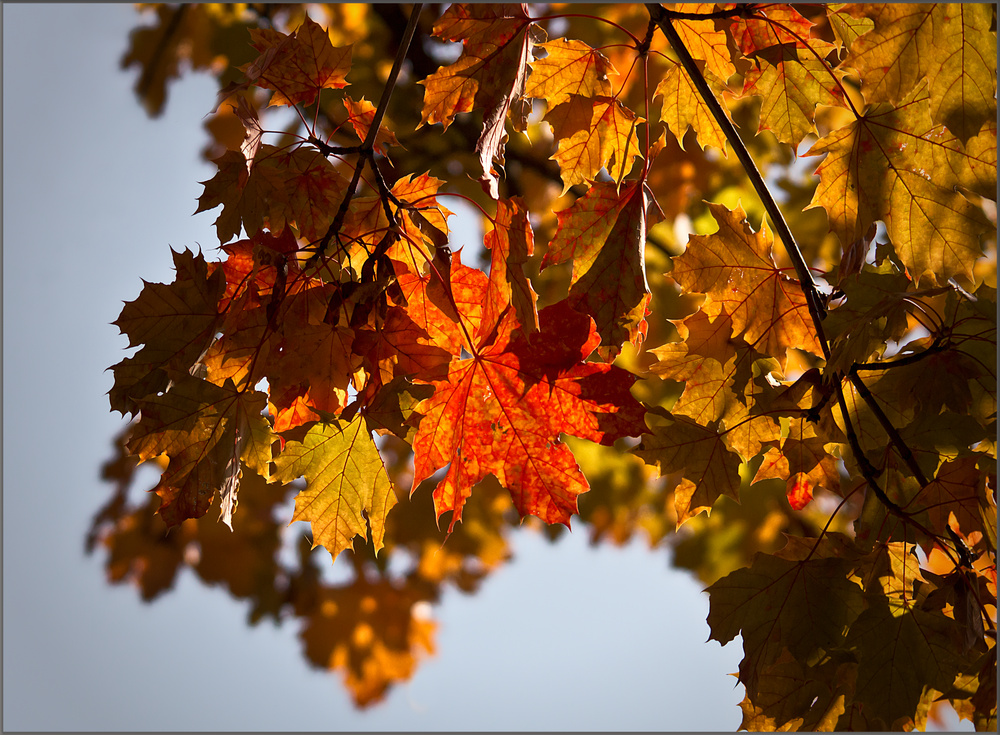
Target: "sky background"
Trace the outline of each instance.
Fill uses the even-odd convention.
[[[102,551],[85,557],[83,543],[93,515],[111,495],[98,473],[125,421],[109,410],[110,366],[125,356],[126,340],[111,323],[146,281],[172,282],[171,248],[201,250],[213,258],[215,211],[192,217],[202,185],[216,170],[198,158],[207,137],[201,122],[214,104],[215,83],[193,74],[171,86],[164,116],[150,121],[130,89],[138,72],[118,69],[129,31],[141,20],[131,5],[3,5],[3,730],[15,730],[736,730],[743,691],[732,676],[742,655],[739,639],[725,648],[708,641],[707,596],[689,574],[670,569],[668,553],[636,542],[623,549],[590,547],[583,528],[552,544],[528,529],[512,534],[513,560],[489,576],[477,594],[468,596],[449,588],[432,614],[438,623],[435,656],[421,662],[411,680],[392,689],[384,703],[363,712],[355,709],[337,674],[312,670],[303,658],[296,624],[246,626],[247,607],[183,571],[173,591],[146,605],[132,586],[106,584]],[[133,494],[156,483],[151,473]]]

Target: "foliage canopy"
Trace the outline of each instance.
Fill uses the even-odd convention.
[[[358,704],[376,701],[433,649],[433,623],[418,613],[448,583],[470,591],[508,556],[505,529],[528,517],[567,527],[578,513],[594,540],[622,543],[641,531],[709,585],[711,637],[725,644],[741,634],[744,729],[922,729],[934,702],[946,700],[980,729],[996,729],[996,6],[958,4],[793,6],[789,4],[330,6],[254,5],[155,5],[155,23],[136,29],[123,64],[141,68],[136,92],[152,115],[165,104],[167,83],[186,66],[216,74],[221,88],[205,154],[217,164],[196,209],[215,213],[221,257],[174,252],[175,281],[146,284],[115,323],[137,351],[114,366],[111,408],[134,418],[106,472],[117,493],[95,519],[89,543],[105,545],[112,579],[135,579],[148,599],[166,590],[181,565],[253,602],[252,620],[292,611],[302,618],[307,657],[318,666],[341,669]],[[294,520],[310,523],[294,566],[280,561],[278,507],[294,496]],[[310,546],[349,556],[357,576],[340,587],[321,580]],[[162,476],[147,504],[130,506],[126,495],[137,460],[160,463]],[[478,212],[482,247],[457,248],[449,202]],[[402,578],[388,570],[393,554],[412,561]],[[217,498],[223,524],[201,521]]]

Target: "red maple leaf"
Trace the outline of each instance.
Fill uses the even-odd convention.
[[[643,430],[643,408],[629,393],[635,377],[617,366],[584,362],[601,341],[590,317],[571,310],[563,301],[539,312],[540,331],[529,338],[512,336],[520,327],[512,309],[505,314],[491,343],[480,346],[473,357],[450,362],[431,383],[436,392],[415,408],[422,417],[414,442],[414,487],[450,463],[447,473],[433,493],[437,516],[453,510],[449,533],[461,517],[462,507],[474,486],[491,472],[509,491],[521,516],[533,514],[550,523],[568,523],[577,506],[577,496],[590,488],[568,447],[560,439],[560,434],[569,434],[607,445],[622,437],[636,435]]]

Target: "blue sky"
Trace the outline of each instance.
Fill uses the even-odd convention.
[[[84,538],[92,516],[110,494],[98,473],[124,420],[108,410],[109,366],[122,359],[127,340],[110,324],[146,281],[172,281],[170,248],[215,248],[214,213],[192,216],[201,185],[215,170],[197,157],[205,140],[201,119],[214,105],[214,84],[194,75],[171,87],[165,115],[149,120],[131,92],[135,71],[121,72],[118,64],[138,15],[130,5],[7,5],[3,7],[4,210],[3,223],[3,728],[9,730],[733,730],[739,725],[742,691],[732,676],[741,656],[738,640],[725,648],[707,640],[707,597],[687,574],[670,569],[667,551],[649,552],[644,545],[591,548],[581,529],[552,545],[530,530],[512,537],[515,557],[471,597],[449,590],[435,609],[437,655],[421,664],[411,682],[394,688],[384,704],[362,713],[354,708],[337,675],[308,669],[294,625],[246,627],[244,605],[182,573],[173,591],[152,604],[142,604],[134,587],[106,585],[101,554],[84,556]]]

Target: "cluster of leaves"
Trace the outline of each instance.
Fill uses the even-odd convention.
[[[996,726],[996,329],[995,260],[996,128],[995,9],[986,5],[700,5],[594,6],[450,5],[435,18],[418,6],[310,6],[327,14],[325,28],[297,6],[159,6],[159,25],[137,31],[126,60],[143,66],[138,90],[151,111],[162,107],[166,81],[184,59],[220,73],[220,105],[210,124],[217,174],[205,183],[197,211],[216,210],[222,261],[183,251],[173,284],[147,284],[115,322],[137,351],[113,367],[112,408],[135,418],[109,471],[119,491],[96,519],[90,543],[106,545],[113,579],[136,578],[149,598],[165,589],[182,563],[253,602],[254,619],[291,609],[303,619],[307,657],[317,665],[343,669],[358,703],[374,701],[432,647],[431,624],[418,613],[449,581],[469,590],[508,554],[503,529],[528,516],[566,527],[578,512],[598,539],[625,541],[641,527],[654,545],[675,529],[676,561],[709,582],[711,636],[724,644],[741,634],[744,729],[878,729],[923,727],[933,703],[946,700],[983,730]],[[340,588],[324,582],[303,546],[297,568],[276,561],[281,536],[274,514],[294,491],[294,515],[334,557],[350,549],[355,580]],[[484,224],[482,270],[450,245],[448,198],[477,206]],[[125,495],[136,461],[159,463],[158,506],[129,507]],[[795,162],[823,155],[813,177],[798,165],[783,170],[781,204],[757,168]],[[386,558],[398,553],[412,560],[403,585],[392,583]],[[199,523],[217,497],[225,525]],[[251,52],[236,48],[237,29],[248,28]],[[232,566],[221,560],[243,554],[257,563]]]

